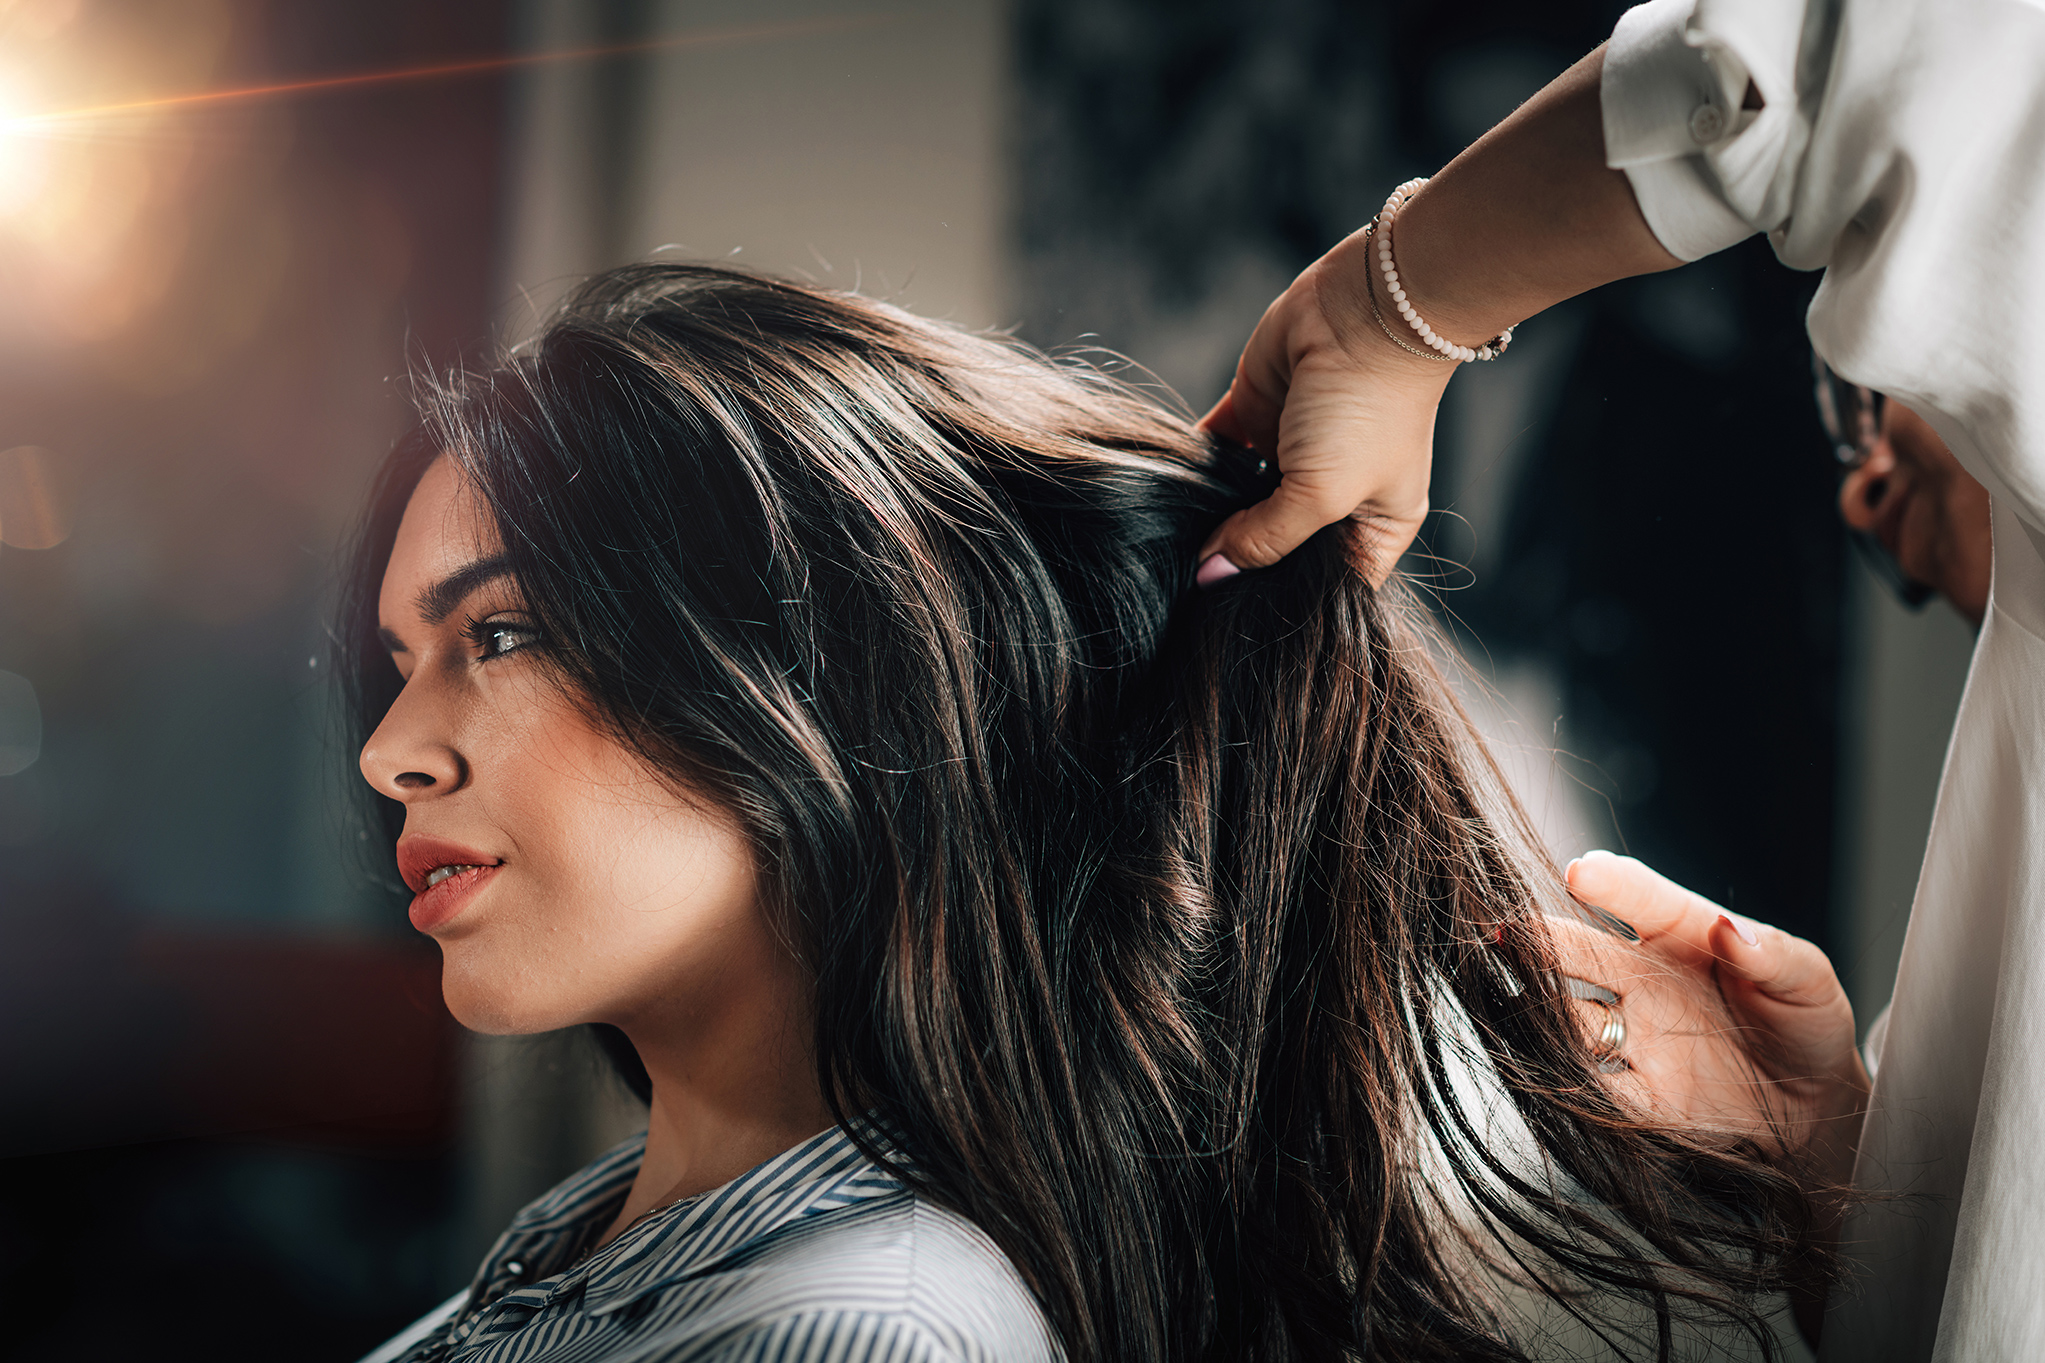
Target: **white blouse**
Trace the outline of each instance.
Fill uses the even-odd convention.
[[[1995,500],[1993,592],[1949,751],[1855,1177],[1862,1189],[1906,1195],[1855,1212],[1841,1241],[1858,1279],[1833,1300],[1821,1353],[1826,1360],[2045,1359],[2045,956],[2045,5],[2005,0],[1656,0],[1623,15],[1607,51],[1602,92],[1608,163],[1627,172],[1649,225],[1675,255],[1693,259],[1765,230],[1785,265],[1826,271],[1807,320],[1815,347],[1841,376],[1895,396],[1926,417]],[[1750,78],[1766,107],[1740,110]]]

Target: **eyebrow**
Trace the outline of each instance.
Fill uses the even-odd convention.
[[[506,555],[494,555],[463,566],[420,592],[415,600],[416,609],[426,624],[435,627],[441,625],[466,598],[485,584],[510,575],[513,569]],[[378,631],[380,640],[392,651],[406,651],[395,633],[386,627],[381,627]]]
[[[511,574],[511,564],[505,555],[495,555],[463,566],[421,592],[416,599],[416,609],[429,626],[439,626],[471,594],[485,584]]]

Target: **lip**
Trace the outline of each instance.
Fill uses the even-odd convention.
[[[401,839],[396,850],[401,877],[416,894],[408,912],[415,929],[427,933],[453,919],[467,902],[502,866],[502,859],[459,844],[424,836],[409,836]],[[426,878],[436,867],[465,864],[475,868],[449,877],[428,888]]]

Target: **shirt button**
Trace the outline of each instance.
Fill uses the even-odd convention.
[[[1708,146],[1719,140],[1725,131],[1725,118],[1723,113],[1715,104],[1707,103],[1699,106],[1694,110],[1688,122],[1688,129],[1693,141],[1702,146]]]
[[[503,1271],[508,1275],[515,1278],[524,1276],[525,1267],[521,1260],[512,1259],[504,1262],[502,1266]]]

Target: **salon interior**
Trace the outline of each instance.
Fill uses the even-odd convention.
[[[5,0],[0,3],[0,988],[0,1290],[15,1308],[0,1353],[17,1361],[352,1359],[456,1288],[510,1213],[641,1120],[583,1035],[491,1038],[464,1033],[440,1004],[438,952],[407,925],[404,888],[370,849],[334,707],[326,633],[343,546],[373,466],[406,424],[406,375],[449,370],[519,337],[585,272],[656,253],[780,271],[1105,362],[1197,411],[1217,397],[1262,306],[1322,250],[1368,219],[1392,184],[1438,167],[1611,30],[1618,3],[1173,0]],[[1728,906],[1810,937],[1833,955],[1864,1023],[1887,999],[1973,630],[1943,602],[1906,608],[1853,551],[1841,529],[1801,322],[1814,279],[1780,269],[1763,242],[1575,300],[1523,325],[1508,356],[1457,376],[1439,424],[1431,522],[1403,570],[1460,650],[1463,695],[1558,863],[1595,846],[1627,851]]]

